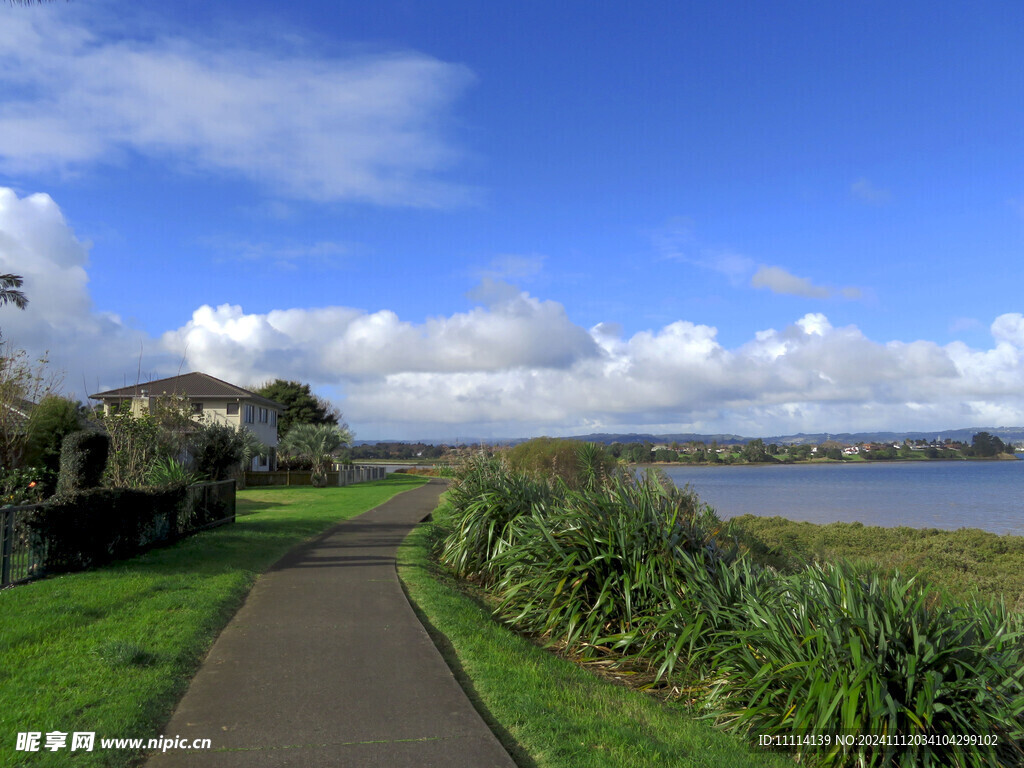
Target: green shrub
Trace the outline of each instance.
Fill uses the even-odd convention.
[[[147,480],[150,486],[163,487],[186,486],[201,481],[201,475],[188,469],[185,465],[173,458],[158,458],[153,464],[147,474]]]
[[[26,469],[0,470],[0,506],[15,506],[39,503],[44,497],[44,489],[47,479],[52,484],[52,478],[46,470],[31,467]]]
[[[186,397],[179,395],[165,395],[151,398],[148,411],[134,414],[127,408],[118,409],[101,417],[100,422],[111,439],[110,455],[104,480],[106,486],[118,488],[137,488],[146,486],[148,472],[157,459],[182,455],[196,426],[191,417],[191,405]]]
[[[64,438],[61,449],[60,466],[57,487],[58,494],[66,494],[99,486],[107,463],[110,443],[109,437],[105,433],[89,431],[80,431],[69,434]]]
[[[82,420],[76,402],[54,395],[47,395],[30,412],[27,428],[27,443],[23,464],[27,467],[35,467],[44,471],[39,480],[41,494],[48,497],[55,491],[55,479],[58,477],[63,439],[67,436],[82,429]]]
[[[594,443],[584,443],[580,441],[544,437],[533,439],[520,444],[508,451],[507,458],[511,470],[545,480],[561,479],[569,488],[577,490],[598,485],[613,475],[617,462],[600,446]]]

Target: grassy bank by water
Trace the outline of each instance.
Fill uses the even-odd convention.
[[[490,725],[522,768],[628,768],[672,766],[682,768],[774,768],[793,764],[787,758],[747,748],[739,739],[717,731],[709,723],[692,720],[681,705],[667,704],[598,677],[524,639],[496,621],[488,608],[430,560],[431,545],[442,535],[446,511],[444,507],[435,514],[435,522],[418,527],[401,547],[399,573],[416,608],[458,678]]]
[[[424,481],[411,476],[391,476],[387,480],[339,488],[265,488],[242,491],[238,497],[239,519],[235,524],[196,535],[173,546],[92,571],[55,577],[0,592],[0,765],[130,766],[139,758],[134,752],[98,749],[99,738],[156,738],[219,631],[236,611],[259,574],[297,544]],[[90,752],[40,752],[15,752],[17,732],[96,732],[97,750]]]
[[[791,521],[780,517],[760,517],[746,515],[730,519],[732,523],[747,534],[756,555],[787,571],[797,571],[807,562],[833,562],[841,559],[865,561],[885,571],[898,570],[908,573],[919,573],[930,582],[959,598],[968,598],[976,594],[984,598],[1003,596],[1008,606],[1024,612],[1024,537],[1000,535],[979,530],[965,528],[953,531],[902,527],[887,528],[851,523],[817,524]]]

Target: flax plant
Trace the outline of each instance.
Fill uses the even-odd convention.
[[[521,541],[521,519],[534,514],[544,515],[555,494],[549,484],[522,475],[509,472],[500,459],[481,456],[470,458],[458,481],[449,490],[449,501],[454,513],[451,521],[453,529],[443,543],[439,557],[440,561],[462,578],[475,578],[487,584],[495,580],[494,559]]]
[[[611,480],[602,492],[568,492],[562,504],[543,514],[534,514],[524,526],[519,545],[497,556],[494,568],[502,574],[495,590],[502,599],[498,610],[516,625],[587,656],[608,651],[625,654],[647,642],[645,633],[671,605],[670,596],[685,588],[697,560],[703,568],[714,569],[735,555],[720,544],[718,518],[688,489],[677,488],[652,471],[640,477],[623,474]]]
[[[830,750],[805,750],[826,765],[887,766],[1020,766],[1024,760],[1021,739],[1024,734],[1024,651],[1021,617],[998,607],[943,602],[928,586],[897,574],[885,577],[845,563],[812,566],[799,575],[776,579],[773,586],[731,608],[730,630],[719,629],[711,643],[718,647],[709,654],[720,680],[703,699],[717,721],[734,732],[749,734],[822,734],[853,736],[888,736],[889,744],[847,748],[834,743]],[[942,742],[966,735],[998,736],[998,748]],[[937,744],[908,746],[901,743],[914,737],[931,736]]]

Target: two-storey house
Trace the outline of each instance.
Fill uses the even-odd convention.
[[[277,426],[279,415],[285,411],[286,406],[245,389],[203,373],[189,373],[89,395],[90,399],[101,400],[106,413],[128,406],[134,414],[149,413],[153,402],[163,396],[173,395],[187,398],[194,420],[227,424],[237,429],[246,428],[270,449],[269,455],[254,457],[250,470],[264,471],[276,468]]]

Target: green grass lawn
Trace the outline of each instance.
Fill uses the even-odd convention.
[[[158,736],[214,639],[242,602],[257,577],[296,544],[426,481],[413,476],[391,475],[387,480],[339,488],[260,488],[239,492],[237,523],[199,534],[170,547],[92,571],[53,577],[0,592],[0,766],[67,765],[86,766],[128,766],[136,763],[139,755],[113,750],[16,753],[16,733],[27,731],[96,732],[97,746],[100,738],[146,738]]]
[[[437,523],[421,525],[411,534],[399,552],[399,572],[416,609],[467,692],[521,768],[628,768],[672,766],[676,768],[714,767],[729,768],[788,766],[794,764],[784,756],[750,749],[739,740],[714,730],[709,724],[692,719],[681,705],[668,704],[601,678],[537,646],[497,623],[483,606],[429,559],[430,542],[437,533]]]

